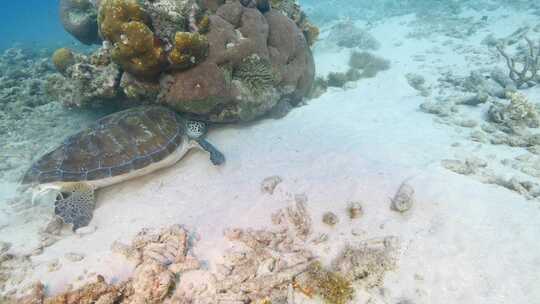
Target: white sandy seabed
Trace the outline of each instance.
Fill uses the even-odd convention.
[[[32,259],[39,264],[27,282],[42,279],[52,292],[59,292],[87,269],[110,278],[122,279],[128,275],[132,266],[109,250],[114,240],[128,242],[142,227],[162,227],[178,223],[185,225],[199,236],[194,252],[197,257],[212,264],[226,246],[221,232],[228,227],[262,227],[270,225],[270,214],[288,204],[294,194],[304,193],[309,197],[308,208],[314,219],[320,219],[323,212],[334,211],[341,220],[335,228],[327,228],[318,220],[314,220],[315,230],[328,233],[331,241],[327,254],[332,255],[346,242],[354,243],[361,239],[391,235],[399,237],[402,249],[397,269],[387,274],[384,282],[386,303],[395,303],[405,298],[415,303],[540,303],[540,204],[501,187],[485,184],[446,170],[440,166],[440,160],[454,156],[452,144],[457,142],[464,146],[477,145],[447,126],[434,124],[433,117],[417,110],[423,100],[406,82],[404,73],[415,72],[424,75],[429,82],[434,82],[437,76],[433,71],[424,70],[411,57],[441,43],[439,40],[425,41],[403,39],[407,29],[398,23],[404,19],[397,19],[377,27],[371,32],[381,40],[382,48],[376,54],[391,60],[392,68],[347,90],[333,89],[279,120],[265,120],[246,126],[234,126],[212,131],[208,139],[222,150],[228,159],[224,167],[213,167],[204,153],[194,151],[172,168],[100,191],[92,225],[98,227],[94,233],[84,236],[67,236]],[[415,205],[404,215],[390,210],[390,199],[406,178],[415,189]],[[12,224],[2,230],[2,239],[13,243],[13,248],[27,248],[34,242],[35,230]],[[347,53],[317,49],[315,53],[320,75],[346,66]],[[468,69],[462,56],[444,52],[427,55],[427,61],[441,62],[446,66],[455,66],[456,71]],[[261,193],[260,186],[262,179],[278,174],[283,180],[272,196]],[[366,214],[354,222],[347,218],[345,208],[348,201],[361,201]],[[82,262],[70,262],[63,257],[66,252],[82,252],[86,257]],[[57,271],[49,273],[46,262],[58,258],[62,267]],[[363,231],[362,237],[352,235],[350,230]],[[402,41],[401,47],[394,46],[396,41]]]

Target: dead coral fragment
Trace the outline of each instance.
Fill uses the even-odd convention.
[[[354,296],[354,290],[352,286],[352,282],[337,272],[332,272],[323,268],[320,262],[313,262],[308,268],[306,272],[298,276],[297,280],[295,280],[294,287],[309,297],[316,295],[321,297],[326,304],[345,304],[352,300]]]
[[[240,80],[250,89],[253,94],[258,95],[262,94],[264,91],[272,88],[275,81],[275,77],[273,72],[271,63],[266,59],[261,58],[256,54],[246,57],[233,72],[233,77]]]
[[[75,64],[75,58],[73,53],[70,49],[66,48],[61,48],[57,50],[53,53],[52,60],[55,67],[60,73],[64,73],[68,67],[74,64]]]
[[[395,254],[398,248],[398,239],[394,237],[385,237],[366,241],[358,247],[346,246],[332,263],[332,269],[340,273],[349,280],[361,283],[364,287],[369,288],[381,286],[386,272],[396,268],[396,259]]]
[[[208,55],[209,44],[206,36],[197,33],[183,32],[177,32],[174,41],[174,46],[169,55],[169,60],[173,68],[178,69],[187,69],[203,61]]]
[[[509,105],[504,105],[496,103],[490,108],[488,113],[490,120],[496,123],[502,124],[509,128],[524,127],[537,128],[540,124],[540,116],[535,105],[529,102],[526,96],[517,92],[510,92],[506,94],[510,101]]]

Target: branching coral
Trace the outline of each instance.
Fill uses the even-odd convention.
[[[169,61],[174,69],[186,69],[203,61],[207,56],[209,47],[208,40],[205,36],[198,33],[182,32],[177,32],[175,36],[173,49],[169,54]]]
[[[519,61],[517,57],[512,57],[505,52],[503,45],[497,43],[496,47],[499,52],[505,59],[509,72],[509,76],[517,87],[520,88],[527,84],[527,85],[537,83],[538,71],[540,68],[540,49],[536,50],[533,42],[528,37],[524,37],[528,47],[528,52]],[[521,65],[521,69],[517,68],[519,63]]]

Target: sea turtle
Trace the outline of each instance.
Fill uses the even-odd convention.
[[[206,132],[206,123],[187,119],[164,107],[158,106],[141,106],[114,113],[102,118],[86,129],[69,137],[57,148],[38,159],[25,174],[21,184],[32,186],[36,191],[33,198],[45,192],[56,191],[55,214],[62,218],[64,222],[73,224],[73,230],[89,224],[95,204],[94,190],[147,174],[172,165],[184,156],[189,149],[199,147],[209,152],[211,162],[215,165],[221,165],[225,160],[224,155],[204,139]]]

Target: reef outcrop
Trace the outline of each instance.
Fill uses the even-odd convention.
[[[269,112],[278,105],[295,106],[309,94],[314,79],[315,71],[310,45],[315,41],[318,30],[309,23],[305,15],[294,1],[226,1],[210,0],[204,1],[184,0],[180,1],[164,0],[153,1],[119,0],[83,1],[66,0],[62,2],[64,12],[70,9],[78,13],[83,4],[78,6],[74,3],[85,2],[93,9],[83,6],[89,11],[95,11],[96,29],[104,43],[98,52],[100,60],[79,59],[86,56],[75,55],[75,61],[63,50],[56,59],[63,59],[56,65],[59,73],[51,91],[66,104],[80,106],[96,104],[96,100],[113,99],[123,103],[127,101],[164,104],[179,112],[187,113],[200,119],[215,122],[236,122],[253,120]]]
[[[93,3],[89,0],[60,0],[60,16],[61,22],[65,30],[81,42],[88,45],[101,43],[101,39],[98,34],[97,17],[97,10]]]

